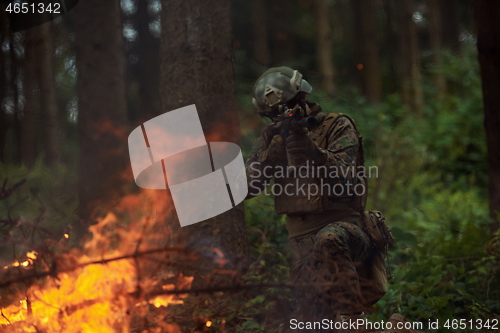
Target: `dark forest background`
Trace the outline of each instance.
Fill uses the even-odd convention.
[[[81,0],[72,11],[34,28],[13,32],[7,12],[0,13],[0,181],[8,180],[3,189],[24,179],[28,181],[0,201],[0,229],[3,240],[1,259],[8,263],[30,247],[38,247],[46,237],[57,239],[68,233],[75,247],[97,217],[114,208],[120,198],[137,190],[129,166],[127,136],[133,128],[162,113],[196,103],[207,139],[238,142],[246,157],[266,124],[252,110],[251,95],[254,82],[267,67],[286,65],[299,70],[315,89],[308,100],[320,103],[326,112],[345,112],[355,119],[364,140],[367,165],[378,166],[378,177],[369,180],[369,207],[383,211],[399,246],[390,252],[390,265],[395,276],[385,297],[377,303],[370,318],[381,321],[398,311],[414,321],[500,318],[500,234],[498,230],[500,199],[500,2],[492,0],[206,0]],[[233,262],[246,259],[243,282],[287,282],[290,256],[283,217],[274,214],[272,197],[261,196],[209,222],[190,227],[189,233],[196,235],[216,235],[207,241],[221,247]],[[258,291],[242,292],[223,305],[225,310],[202,307],[194,309],[213,321],[212,331],[279,332],[284,322],[283,306],[292,296],[272,287]],[[28,245],[10,241],[26,235],[17,228],[34,224],[48,233],[33,233]],[[185,322],[182,327],[192,332],[194,323]],[[17,224],[9,223],[15,215]]]

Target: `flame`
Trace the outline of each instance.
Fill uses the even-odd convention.
[[[28,252],[26,255],[28,258],[33,260],[37,258],[38,253],[35,251],[30,251],[32,252]]]
[[[0,332],[89,333],[130,332],[133,314],[145,318],[149,311],[161,310],[173,305],[182,303],[187,294],[168,293],[175,290],[186,290],[190,288],[194,278],[180,275],[174,276],[158,263],[169,260],[169,253],[159,252],[141,258],[138,254],[165,247],[171,227],[163,224],[166,218],[173,210],[172,200],[168,193],[142,189],[139,195],[130,195],[122,198],[114,213],[109,213],[96,224],[88,228],[93,237],[80,248],[50,253],[43,253],[43,259],[36,251],[28,252],[25,258],[19,258],[11,264],[3,267],[6,272],[30,272],[36,275],[26,283],[12,289],[18,290],[16,301],[10,301],[8,305],[0,304]],[[207,142],[234,141],[238,137],[237,112],[231,112],[224,123],[213,124],[211,134],[206,136]],[[157,327],[145,332],[158,332],[181,333],[180,327],[176,324],[166,322],[164,314],[156,323]],[[217,256],[216,261],[220,266],[220,273],[229,274],[233,272],[222,269],[226,261],[221,251],[213,249]],[[115,130],[111,123],[104,123],[105,133]],[[131,181],[131,173],[129,169],[120,176]],[[65,244],[70,235],[66,233],[60,244]],[[119,131],[113,135],[124,138],[128,137]],[[205,325],[210,328],[213,322],[207,321]],[[163,223],[154,223],[155,217]],[[150,216],[153,210],[158,216]],[[1,293],[0,300],[5,301]],[[42,278],[36,279],[38,273]]]
[[[170,290],[190,288],[194,277],[175,276],[175,283],[164,283],[161,277],[146,274],[153,260],[146,260],[136,254],[157,248],[158,240],[165,238],[165,233],[157,233],[157,227],[151,221],[151,217],[145,217],[137,207],[145,207],[145,196],[126,196],[120,203],[131,221],[124,223],[115,213],[109,213],[95,225],[88,227],[93,236],[82,248],[55,256],[55,269],[52,274],[48,267],[42,271],[47,277],[30,286],[22,295],[20,300],[2,308],[0,316],[0,332],[37,332],[92,333],[130,332],[131,314],[138,308],[148,308],[148,304],[153,304],[156,308],[167,307],[172,304],[182,304],[185,295],[167,294]],[[34,264],[38,256],[37,252],[27,252],[25,260],[16,261],[3,268],[24,267]],[[180,332],[180,328],[174,324],[167,324],[163,332]]]
[[[26,267],[33,264],[34,261],[37,257],[38,253],[36,251],[32,251],[27,253],[26,254],[27,259],[21,262],[17,260],[10,264],[2,267],[4,268],[2,269],[7,269],[11,267],[19,267],[21,266]]]

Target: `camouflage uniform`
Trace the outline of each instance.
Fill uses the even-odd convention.
[[[318,289],[313,293],[305,291],[298,294],[300,312],[309,317],[314,315],[320,318],[328,318],[333,319],[336,313],[352,314],[362,311],[362,300],[357,269],[369,256],[371,245],[367,235],[357,225],[361,215],[349,206],[352,196],[346,195],[332,196],[310,199],[316,203],[310,205],[304,204],[305,197],[275,196],[277,213],[287,213],[287,224],[293,256],[293,267],[291,273],[291,281],[298,284],[318,282]],[[338,118],[325,129],[327,115],[321,112],[321,108],[316,103],[309,103],[313,116],[317,118],[318,125],[310,130],[309,135],[317,147],[316,162],[328,168],[356,168],[359,145],[357,131],[349,119],[345,117]],[[276,178],[276,166],[287,166],[287,160],[282,151],[269,151],[268,144],[271,139],[264,133],[257,142],[253,152],[246,162],[247,175],[249,184],[249,197],[258,195],[274,176],[276,182],[283,181]],[[349,173],[338,177],[324,177],[324,181],[332,185],[339,183],[344,184],[349,181],[354,184],[356,175]],[[279,159],[273,163],[271,156],[280,155]],[[284,145],[283,141],[276,137],[272,140],[276,139]],[[287,207],[286,202],[292,202]],[[320,131],[327,131],[320,135]],[[263,172],[267,166],[267,173]],[[309,314],[304,312],[309,309]]]

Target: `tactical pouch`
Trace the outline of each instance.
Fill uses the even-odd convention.
[[[387,291],[388,279],[384,258],[384,254],[379,250],[372,247],[369,259],[361,266],[356,269],[359,275],[362,296],[361,302],[368,307],[374,304],[384,296]]]
[[[363,211],[360,227],[366,231],[372,243],[373,247],[371,256],[359,271],[360,277],[365,279],[366,283],[361,283],[361,288],[364,299],[364,305],[369,306],[375,304],[379,299],[383,297],[387,290],[387,281],[393,278],[392,274],[387,274],[384,256],[388,261],[387,249],[395,246],[394,239],[386,223],[385,218],[380,211],[371,210],[369,211]],[[390,272],[390,262],[387,266]]]
[[[372,244],[378,249],[383,250],[394,247],[394,239],[392,234],[387,226],[385,218],[380,211],[371,210],[369,211],[364,211],[362,218],[362,227],[367,231],[368,235],[371,240]]]

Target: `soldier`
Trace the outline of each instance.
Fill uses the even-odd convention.
[[[270,68],[256,81],[253,91],[253,104],[259,115],[273,119],[273,123],[266,128],[256,143],[254,150],[246,162],[247,178],[249,186],[249,198],[258,195],[274,177],[275,210],[279,214],[286,214],[286,225],[293,254],[292,282],[298,284],[313,284],[317,286],[314,293],[304,291],[297,295],[298,312],[316,320],[346,318],[355,319],[362,315],[364,305],[373,304],[373,300],[366,300],[361,293],[359,270],[372,254],[373,248],[367,235],[358,225],[361,219],[359,199],[363,197],[359,185],[355,194],[353,188],[361,183],[357,176],[358,167],[362,167],[363,162],[359,160],[361,145],[355,125],[350,118],[344,115],[324,113],[319,105],[305,100],[312,91],[312,87],[297,70],[286,67]],[[309,117],[309,127],[283,119],[283,112],[293,115],[300,111],[304,117]]]

